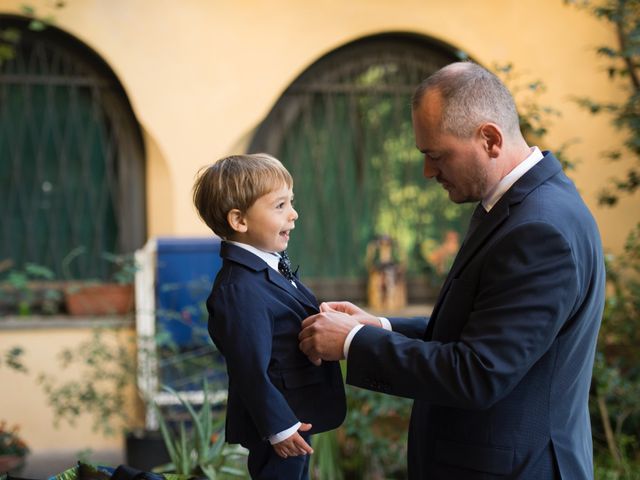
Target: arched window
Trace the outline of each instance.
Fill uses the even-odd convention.
[[[377,236],[388,235],[396,242],[398,255],[414,278],[430,276],[435,287],[442,278],[443,269],[430,260],[432,252],[465,230],[470,212],[468,206],[457,206],[448,200],[446,192],[433,181],[427,182],[422,175],[422,157],[416,149],[411,122],[410,97],[420,81],[444,65],[460,59],[462,54],[453,49],[423,38],[397,35],[383,35],[359,40],[326,55],[306,70],[283,94],[258,130],[250,147],[251,152],[265,151],[278,157],[293,174],[296,203],[300,216],[290,244],[290,257],[301,261],[303,276],[323,298],[363,298],[367,266],[367,248]]]
[[[123,89],[108,66],[91,50],[69,35],[54,27],[37,32],[29,30],[25,21],[10,17],[0,17],[0,31],[14,31],[19,35],[14,57],[0,64],[0,217],[2,224],[0,236],[0,260],[10,260],[17,268],[27,261],[47,266],[61,276],[63,259],[74,249],[81,246],[86,253],[73,260],[70,271],[75,278],[107,278],[111,266],[101,257],[105,253],[128,253],[143,244],[146,234],[144,180],[144,157],[141,133]]]

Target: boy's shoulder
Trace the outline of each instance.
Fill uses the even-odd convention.
[[[216,285],[222,285],[241,281],[245,281],[251,278],[256,278],[256,274],[269,268],[265,261],[252,253],[242,248],[224,241],[221,245],[220,255],[223,261],[222,266],[217,275],[216,280]]]

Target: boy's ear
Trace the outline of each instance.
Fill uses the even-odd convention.
[[[246,221],[242,212],[238,209],[233,209],[228,212],[227,216],[227,220],[229,224],[234,231],[239,233],[243,233],[247,231],[247,226]]]

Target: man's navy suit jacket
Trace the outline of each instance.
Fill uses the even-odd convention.
[[[292,426],[298,421],[312,424],[311,434],[337,428],[344,420],[346,408],[343,380],[338,362],[325,362],[315,367],[300,350],[298,337],[303,319],[319,312],[316,297],[300,282],[296,280],[297,288],[257,256],[237,246],[223,241],[220,252],[223,262],[207,302],[209,317],[208,329],[213,342],[225,358],[229,380],[226,425],[226,440],[231,443],[240,443],[248,447]]]
[[[515,183],[496,204],[462,246],[441,291],[430,319],[391,319],[394,332],[364,326],[354,338],[349,350],[347,382],[353,385],[415,399],[409,433],[409,479],[546,479],[559,478],[577,480],[593,478],[591,433],[588,406],[588,397],[597,336],[604,303],[605,272],[601,242],[595,221],[555,157],[546,151],[543,159]]]

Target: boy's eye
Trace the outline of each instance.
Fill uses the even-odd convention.
[[[276,208],[280,209],[283,208],[284,208],[285,203],[283,202],[281,202],[277,204]]]

